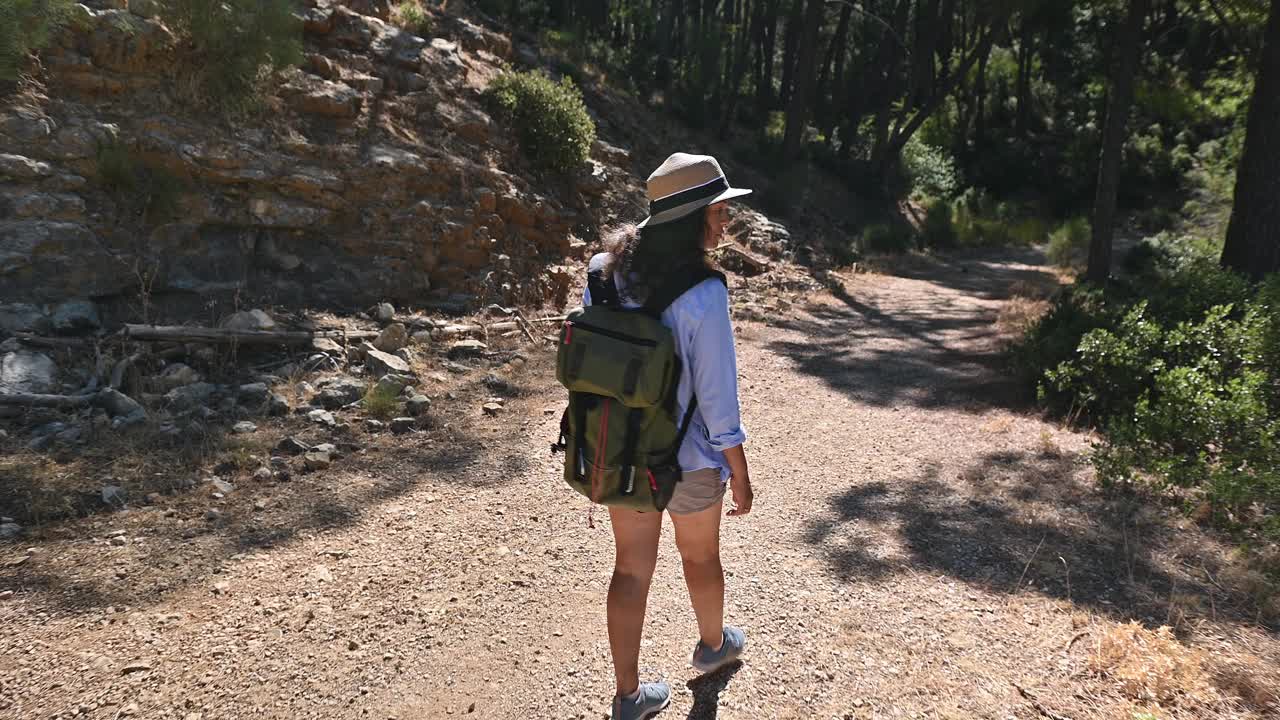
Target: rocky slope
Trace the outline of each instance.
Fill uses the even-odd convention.
[[[0,104],[0,321],[7,330],[48,331],[54,304],[73,298],[93,298],[112,319],[137,318],[138,294],[148,293],[150,308],[184,318],[238,301],[357,309],[383,299],[420,305],[463,300],[563,304],[572,273],[561,265],[580,256],[605,221],[621,210],[632,216],[643,197],[629,151],[597,141],[590,162],[574,177],[540,177],[530,170],[509,133],[486,115],[480,93],[502,67],[537,65],[538,53],[456,14],[435,17],[435,37],[419,37],[389,24],[385,4],[313,1],[304,9],[306,61],[278,75],[261,113],[231,122],[193,107],[186,91],[182,50],[149,3],[115,1],[77,5],[79,21],[42,55],[36,82]]]

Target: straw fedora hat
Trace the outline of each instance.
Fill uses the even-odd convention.
[[[673,153],[647,178],[647,194],[649,201],[649,215],[638,227],[661,224],[682,218],[699,209],[714,203],[750,194],[753,190],[730,187],[715,157],[682,153]]]

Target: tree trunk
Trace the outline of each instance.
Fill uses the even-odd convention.
[[[828,47],[822,66],[814,96],[816,108],[816,113],[825,116],[825,111],[828,105],[825,99],[834,72],[834,77],[838,79],[841,73],[847,40],[847,32],[853,6],[847,5],[842,5],[840,18],[835,32]]]
[[[950,80],[935,88],[926,103],[921,107],[908,119],[903,115],[895,124],[895,128],[888,141],[885,153],[881,160],[880,173],[885,173],[913,135],[941,104],[945,97],[951,93],[959,79],[964,77],[979,58],[989,57],[994,39],[994,28],[984,34],[977,48],[966,57],[949,76]],[[994,21],[993,26],[998,25],[998,21]]]
[[[1280,272],[1280,0],[1272,0],[1261,57],[1247,119],[1245,143],[1238,167],[1233,208],[1221,261],[1224,267],[1241,272],[1256,280],[1261,279],[1268,273]]]
[[[1134,80],[1140,59],[1142,26],[1148,10],[1149,0],[1130,0],[1127,16],[1116,38],[1118,57],[1109,98],[1101,150],[1092,224],[1092,240],[1090,245],[1086,278],[1090,283],[1104,284],[1110,276],[1113,235],[1123,144],[1134,91]]]
[[[762,112],[769,110],[773,104],[774,57],[776,50],[776,37],[778,20],[779,0],[767,0],[761,27],[761,57],[762,65],[760,77],[760,81],[757,86],[757,108]]]
[[[852,7],[844,4],[832,46],[835,51],[834,67],[829,82],[824,82],[821,77],[815,95],[818,106],[816,113],[819,118],[827,147],[831,147],[835,128],[839,120],[838,115],[833,109],[843,107],[847,84],[844,80],[845,74],[845,62],[847,51],[849,22],[852,14]],[[826,86],[832,87],[828,101]]]
[[[935,71],[934,58],[939,30],[939,0],[922,0],[917,5],[917,12],[915,22],[915,41],[912,53],[912,73],[907,106],[914,108],[923,106],[927,102],[935,82]]]
[[[739,29],[740,40],[737,46],[736,54],[732,61],[727,84],[728,98],[721,121],[718,136],[722,139],[726,139],[732,126],[740,97],[740,86],[745,73],[748,54],[751,44],[751,40],[756,34],[757,26],[760,20],[760,5],[758,1],[753,3],[748,0],[743,2],[739,21],[747,23]]]
[[[802,34],[801,25],[804,19],[803,10],[804,0],[792,0],[791,10],[785,27],[782,76],[778,99],[785,106],[789,105],[795,80],[796,59],[798,54],[799,46],[798,40]]]
[[[799,156],[805,128],[808,124],[811,101],[816,76],[815,69],[819,31],[826,0],[808,0],[804,15],[804,22],[798,48],[794,73],[797,78],[788,106],[782,156],[785,164],[790,164]]]
[[[986,50],[979,58],[974,87],[974,152],[980,152],[985,145],[986,127],[986,84],[987,68],[990,56],[990,44]]]
[[[1016,84],[1017,111],[1015,121],[1015,132],[1019,138],[1025,139],[1028,131],[1031,104],[1030,75],[1032,66],[1033,52],[1032,46],[1034,39],[1030,18],[1024,17],[1022,21],[1018,57],[1018,72]]]
[[[679,10],[680,0],[664,0],[660,3],[661,13],[658,34],[658,59],[656,73],[656,83],[665,95],[670,92],[673,76],[672,68],[673,40],[676,14]]]

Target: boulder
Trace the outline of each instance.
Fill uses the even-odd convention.
[[[51,176],[54,172],[53,168],[49,163],[14,154],[0,153],[0,177],[29,181],[36,180]]]
[[[34,305],[26,303],[12,303],[0,305],[0,330],[9,333],[27,332],[40,334],[49,331],[51,327],[51,323],[42,311]]]
[[[388,374],[381,377],[376,384],[376,391],[379,393],[389,397],[399,396],[402,391],[414,379],[408,376],[391,374]]]
[[[376,349],[386,353],[393,353],[405,347],[408,343],[409,339],[407,331],[404,325],[400,323],[392,323],[385,328],[373,342],[373,345]]]
[[[322,407],[330,409],[336,409],[358,401],[364,396],[366,388],[364,382],[348,377],[341,377],[331,382],[323,388],[317,396]]]
[[[365,351],[365,364],[371,375],[380,376],[391,374],[412,376],[413,372],[408,363],[396,356],[370,347]]]
[[[334,214],[329,209],[315,207],[299,202],[273,198],[254,198],[249,201],[249,212],[258,222],[267,227],[300,229],[325,224]],[[298,265],[287,262],[287,258],[280,257],[283,265],[293,265],[287,269],[294,269]]]
[[[240,386],[238,392],[240,400],[248,404],[259,405],[267,401],[271,393],[265,383],[255,383],[245,384]]]
[[[463,358],[478,357],[487,349],[487,345],[479,340],[473,339],[465,339],[453,343],[449,348],[447,354],[449,359],[456,360]]]
[[[287,455],[296,455],[308,451],[310,446],[292,437],[286,437],[277,444],[274,448],[275,452]]]
[[[358,91],[342,82],[315,79],[306,90],[290,97],[289,101],[298,112],[342,119],[353,119],[359,114],[363,105],[363,97]]]
[[[394,319],[395,315],[395,307],[390,303],[383,302],[378,305],[376,309],[376,317],[379,322],[384,325],[391,323]]]
[[[125,417],[140,413],[145,417],[145,411],[140,404],[131,398],[116,390],[108,388],[99,392],[97,399],[98,404],[112,417]]]
[[[304,466],[307,471],[312,471],[323,470],[329,468],[332,462],[331,455],[327,452],[315,450],[304,453]]]
[[[165,390],[169,390],[199,382],[201,378],[200,374],[190,367],[182,363],[174,363],[165,367],[158,379],[159,383]]]
[[[412,416],[418,417],[426,414],[430,408],[431,404],[430,399],[423,395],[412,395],[406,402],[406,412]]]
[[[0,392],[42,394],[56,390],[56,379],[57,367],[51,358],[41,353],[21,350],[7,353],[0,360]]]
[[[79,299],[65,302],[56,307],[51,318],[54,329],[60,332],[72,332],[84,330],[94,330],[101,327],[101,321],[96,304],[89,300]]]
[[[166,402],[178,409],[193,409],[205,403],[216,391],[216,386],[206,382],[197,382],[168,391],[164,397]]]
[[[227,329],[243,331],[260,330],[274,330],[277,326],[275,322],[267,313],[260,309],[236,312],[223,321],[222,327]]]

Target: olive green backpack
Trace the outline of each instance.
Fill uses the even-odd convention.
[[[660,322],[661,313],[681,294],[712,276],[725,283],[724,275],[703,267],[691,267],[673,272],[641,308],[624,308],[610,273],[592,271],[587,280],[593,304],[570,311],[560,333],[557,357],[557,379],[569,392],[569,404],[562,417],[560,439],[551,449],[565,452],[564,481],[594,503],[643,511],[664,510],[682,476],[677,455],[698,404],[693,395],[682,419],[676,419],[676,390],[682,370],[672,332]]]

